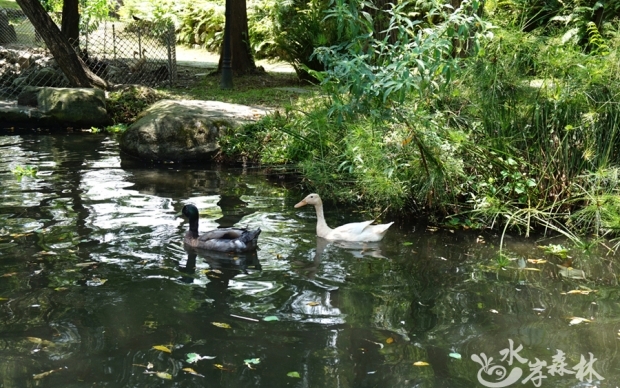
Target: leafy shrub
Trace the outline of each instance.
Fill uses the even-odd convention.
[[[109,111],[115,124],[121,124],[132,123],[140,113],[153,103],[164,98],[160,93],[147,87],[136,85],[126,85],[121,88],[110,93],[106,102],[108,113]]]

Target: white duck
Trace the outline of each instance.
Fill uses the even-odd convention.
[[[317,225],[316,230],[317,236],[329,240],[334,240],[358,242],[372,242],[381,240],[393,222],[386,224],[370,225],[375,221],[369,221],[345,224],[334,229],[332,229],[327,225],[324,217],[322,200],[318,194],[314,193],[309,195],[301,201],[295,205],[295,209],[307,205],[314,205],[317,215]]]

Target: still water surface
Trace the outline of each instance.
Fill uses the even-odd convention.
[[[358,245],[331,243],[315,238],[315,215],[312,208],[292,208],[307,193],[293,192],[253,172],[215,167],[144,166],[121,158],[115,139],[100,135],[12,135],[0,137],[0,387],[480,387],[485,386],[564,387],[616,387],[620,382],[620,292],[616,257],[572,252],[575,266],[586,273],[586,280],[561,278],[560,259],[543,253],[534,239],[508,238],[506,253],[516,259],[506,271],[495,268],[499,235],[469,231],[430,230],[411,220],[396,223],[382,242]],[[181,240],[189,223],[176,215],[190,201],[201,209],[201,230],[234,225],[262,228],[257,254],[235,256],[185,250]],[[326,219],[331,226],[364,219],[364,215],[326,204]],[[12,172],[18,167],[37,166],[37,175],[19,177]],[[526,259],[544,259],[548,263],[532,264]],[[189,360],[193,353],[205,358]]]

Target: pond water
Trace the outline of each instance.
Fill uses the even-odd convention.
[[[559,242],[506,237],[504,250],[514,260],[504,269],[498,269],[499,236],[495,233],[429,229],[414,221],[398,221],[381,243],[357,244],[328,243],[315,237],[315,215],[312,208],[292,208],[306,193],[294,192],[251,171],[213,167],[146,166],[122,159],[115,139],[101,135],[0,135],[0,387],[504,387],[616,387],[620,381],[620,294],[615,256],[571,251],[576,276],[559,265],[563,260],[536,247]],[[233,255],[186,251],[181,241],[189,223],[176,215],[184,204],[192,202],[201,210],[201,230],[234,225],[262,228],[257,254]],[[365,215],[326,203],[326,219],[331,226],[364,219]]]

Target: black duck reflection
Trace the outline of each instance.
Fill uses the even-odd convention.
[[[260,272],[262,268],[256,251],[247,252],[235,254],[206,250],[185,245],[184,248],[187,254],[187,260],[183,263],[179,263],[178,270],[186,274],[181,280],[186,283],[193,283],[195,277],[197,258],[200,257],[209,265],[209,269],[215,273],[217,271],[217,279],[226,286],[229,280],[240,273],[248,274],[248,269],[252,269]]]

